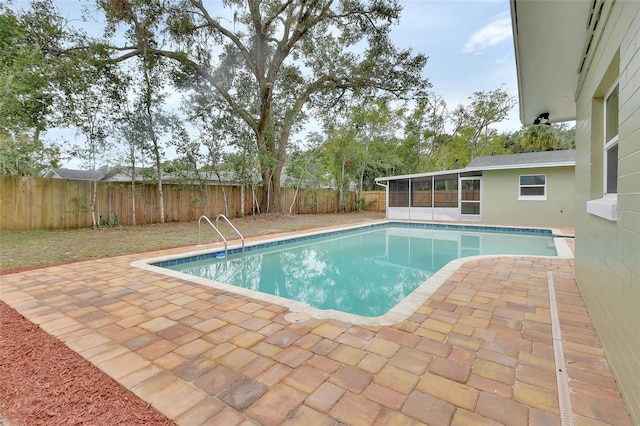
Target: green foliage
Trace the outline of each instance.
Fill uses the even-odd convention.
[[[537,125],[498,135],[503,147],[504,153],[517,153],[575,149],[575,128],[566,123],[543,125]]]
[[[575,129],[569,128],[567,124],[537,125],[529,127],[521,134],[519,145],[523,151],[543,151],[575,149]]]
[[[265,202],[273,201],[273,210],[279,211],[278,198],[269,196],[280,187],[280,175],[285,164],[291,133],[300,128],[311,110],[322,113],[330,108],[335,109],[351,95],[359,96],[387,92],[399,96],[407,96],[421,91],[428,85],[421,75],[427,56],[399,49],[391,43],[390,30],[399,17],[401,8],[395,0],[334,2],[329,0],[294,0],[284,3],[273,0],[234,0],[221,3],[234,18],[231,22],[215,18],[220,12],[213,13],[204,2],[168,1],[162,3],[128,0],[116,2],[99,2],[109,22],[110,35],[123,28],[128,45],[115,47],[109,52],[114,63],[136,56],[148,55],[167,58],[176,65],[172,70],[174,81],[180,88],[207,95],[216,109],[208,112],[233,120],[241,119],[244,130],[250,132],[266,193]],[[352,52],[356,47],[362,53],[355,56]]]
[[[389,102],[383,98],[373,100],[367,100],[354,104],[343,117],[334,120],[332,124],[327,126],[327,138],[324,143],[322,156],[325,170],[333,179],[333,186],[342,191],[347,190],[352,183],[356,183],[359,191],[375,188],[375,178],[391,174],[396,171],[399,163],[397,146],[399,142],[397,135],[402,124],[400,114],[390,106]]]
[[[51,168],[58,168],[61,156],[59,148],[45,143],[39,140],[34,140],[25,134],[20,134],[14,135],[7,132],[0,131],[0,174],[31,176],[40,176],[47,170]]]
[[[371,206],[376,203],[376,200],[371,200],[367,201],[363,198],[357,198],[355,202],[355,210],[359,212],[363,211],[367,208]]]
[[[85,35],[75,29],[59,14],[52,0],[37,0],[30,3],[28,8],[16,12],[0,4],[0,91],[4,94],[0,98],[0,131],[3,141],[2,154],[4,164],[24,164],[19,158],[31,156],[33,160],[33,168],[15,167],[8,172],[24,174],[37,174],[47,167],[56,166],[60,158],[62,146],[54,146],[42,140],[42,136],[49,128],[64,125],[77,125],[80,121],[77,117],[83,117],[81,129],[86,135],[88,131],[95,141],[104,138],[96,129],[95,114],[91,113],[95,105],[95,96],[90,107],[78,101],[80,94],[86,91],[99,63],[95,58],[90,58],[80,49],[71,49],[71,43],[84,43]],[[81,150],[75,149],[77,155]]]
[[[555,149],[573,149],[575,142],[575,130],[568,125],[536,126],[509,133],[500,133],[493,126],[506,118],[515,101],[502,87],[496,90],[474,93],[468,105],[461,105],[450,113],[441,97],[433,94],[423,96],[410,103],[400,105],[395,108],[387,107],[383,115],[380,102],[355,104],[341,121],[336,119],[326,129],[322,155],[327,173],[334,177],[335,187],[345,189],[351,184],[360,183],[364,189],[375,189],[374,177],[411,174],[432,171],[462,169],[475,157],[485,155],[494,155]]]
[[[85,194],[85,195],[74,197],[71,200],[75,207],[76,208],[70,212],[74,213],[85,212],[89,212],[90,210],[90,198],[91,198],[89,194]]]
[[[447,116],[447,107],[442,97],[432,94],[417,99],[414,107],[405,106],[398,112],[402,115],[404,135],[399,144],[397,150],[398,160],[396,164],[396,174],[408,174],[422,172],[433,168],[439,156],[441,145],[448,140],[445,131]]]
[[[308,209],[313,210],[317,209],[318,203],[317,204],[318,197],[318,193],[316,189],[313,189],[305,191],[303,199],[304,206]]]
[[[500,88],[490,91],[486,91],[476,92],[468,99],[472,100],[468,106],[459,105],[452,113],[455,129],[454,134],[463,138],[468,146],[469,157],[469,161],[476,157],[490,154],[489,146],[497,132],[494,128],[489,127],[502,121],[507,117],[510,110],[516,105],[517,101],[515,97],[510,95],[506,90]]]
[[[290,180],[283,184],[298,187],[307,182],[329,183],[341,193],[351,189],[376,189],[375,177],[461,168],[478,155],[572,148],[576,137],[568,126],[537,126],[511,133],[499,133],[494,125],[505,119],[516,100],[503,88],[473,93],[468,103],[449,110],[441,97],[427,91],[430,86],[422,74],[427,56],[396,48],[389,35],[402,10],[395,0],[333,2],[329,0],[227,0],[220,5],[234,19],[226,20],[206,2],[179,0],[98,0],[98,9],[88,12],[88,17],[104,24],[103,36],[90,38],[60,16],[52,0],[36,0],[20,13],[0,5],[0,161],[1,173],[36,174],[59,163],[62,148],[40,140],[48,128],[60,125],[73,126],[87,139],[70,152],[91,169],[104,162],[153,165],[144,177],[158,183],[168,147],[174,149],[178,157],[170,166],[172,174],[181,176],[185,189],[205,185],[212,172],[219,177],[230,170],[238,181],[253,185],[264,184],[262,211],[282,211],[277,199],[283,169]],[[292,148],[292,137],[313,117],[324,125],[324,133],[310,138],[307,149]],[[173,94],[181,96],[186,125],[166,108]],[[128,149],[123,157],[112,158],[114,140],[124,140]]]
[[[104,216],[100,215],[100,225],[103,226],[108,226],[113,227],[120,226],[120,220],[116,213],[111,213],[106,216],[108,217],[102,217]]]
[[[85,80],[81,82],[77,92],[68,94],[67,97],[72,106],[65,111],[66,121],[77,129],[78,133],[84,137],[83,141],[72,146],[71,155],[76,158],[80,159],[85,169],[96,170],[99,165],[106,163],[113,152],[109,137],[112,127],[112,109],[113,105],[105,95],[105,81],[95,75],[96,80],[92,81],[93,77],[85,76]]]
[[[33,41],[24,16],[17,17],[10,9],[4,9],[0,5],[0,87],[3,94],[0,100],[0,129],[5,131],[20,132],[30,131],[44,127],[43,120],[50,111],[53,101],[53,97],[48,80],[52,70],[47,66],[43,53]]]
[[[29,134],[34,141],[40,139],[40,134],[52,126],[62,124],[62,111],[69,107],[64,95],[71,92],[84,70],[76,50],[73,54],[69,48],[70,41],[79,42],[83,40],[83,35],[79,32],[71,30],[66,20],[61,17],[51,0],[38,0],[30,3],[30,9],[17,12],[0,5],[0,91],[4,94],[0,98],[0,130],[16,134]]]
[[[289,155],[286,168],[286,178],[284,184],[286,187],[299,188],[301,185],[306,187],[316,183],[316,178],[318,162],[318,149],[316,148],[309,149],[305,151],[296,146],[293,151]]]

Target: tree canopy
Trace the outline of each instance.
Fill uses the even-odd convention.
[[[175,62],[178,66],[174,73],[174,80],[186,90],[206,91],[207,95],[220,98],[228,112],[239,117],[252,132],[257,150],[265,192],[265,210],[280,210],[279,201],[280,176],[284,165],[292,131],[303,124],[309,113],[338,108],[350,97],[373,96],[381,92],[387,92],[399,97],[412,97],[428,86],[422,75],[427,56],[398,49],[389,38],[391,26],[400,18],[401,7],[396,0],[285,0],[225,0],[219,10],[200,0],[146,1],[101,1],[97,2],[105,12],[110,36],[123,27],[127,43],[118,43],[112,36],[110,44],[101,45],[112,62],[124,61],[134,56],[153,55]]]
[[[66,152],[94,168],[107,160],[131,167],[151,165],[158,185],[167,167],[193,177],[206,170],[220,175],[232,170],[236,180],[263,192],[257,211],[285,211],[279,192],[282,184],[297,188],[312,183],[337,189],[340,200],[347,190],[376,189],[375,177],[460,168],[476,156],[574,147],[573,129],[567,126],[537,126],[512,132],[499,132],[494,126],[506,118],[516,101],[504,87],[473,93],[466,104],[449,107],[441,96],[433,92],[426,76],[427,55],[396,47],[391,41],[390,31],[399,21],[402,9],[397,0],[224,0],[216,3],[199,0],[97,0],[83,12],[84,23],[63,18],[54,0],[35,0],[24,11],[0,6],[0,103],[0,173],[37,174],[60,163],[64,146],[41,138],[51,127],[70,127],[82,139]]]
[[[60,162],[61,150],[44,142],[40,135],[48,128],[55,125],[59,118],[55,106],[61,93],[60,86],[64,80],[65,70],[69,70],[69,62],[56,57],[53,52],[58,50],[68,35],[60,18],[51,12],[51,3],[46,1],[33,4],[29,11],[17,14],[12,10],[0,4],[0,93],[0,159],[3,173],[18,174],[31,174],[40,172],[47,167],[55,166]]]

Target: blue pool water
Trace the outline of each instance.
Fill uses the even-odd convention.
[[[474,255],[518,254],[527,255],[556,256],[556,252],[551,232],[546,230],[514,231],[508,228],[497,231],[483,231],[481,227],[463,227],[447,226],[442,229],[432,225],[392,223],[333,233],[323,236],[312,236],[248,247],[245,252],[231,250],[226,258],[216,257],[215,253],[160,262],[154,265],[213,280],[306,303],[318,309],[331,309],[368,317],[383,315],[451,260]]]

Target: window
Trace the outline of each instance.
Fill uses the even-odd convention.
[[[619,127],[620,96],[624,96],[624,85],[622,91],[618,80],[620,75],[620,52],[618,49],[610,63],[593,95],[591,123],[591,141],[590,152],[591,156],[590,183],[590,198],[587,202],[587,213],[610,221],[617,222],[617,198]]]
[[[518,200],[546,200],[546,175],[543,174],[539,175],[519,175],[519,193]]]
[[[604,137],[604,149],[605,153],[604,158],[604,182],[605,194],[617,194],[618,160],[618,128],[619,92],[619,85],[617,81],[607,94],[605,98]]]

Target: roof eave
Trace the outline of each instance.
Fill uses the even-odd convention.
[[[549,119],[552,123],[576,120],[576,93],[579,77],[578,69],[583,53],[586,34],[585,28],[589,12],[589,2],[577,1],[510,0],[513,34],[517,71],[520,117],[522,124],[526,126],[532,125],[540,114],[549,113]]]
[[[454,170],[449,170],[434,172],[428,172],[412,174],[394,176],[384,177],[375,178],[375,182],[387,182],[391,180],[395,180],[415,178],[431,176],[437,176],[451,174],[461,173],[467,171],[466,169],[456,169]]]

